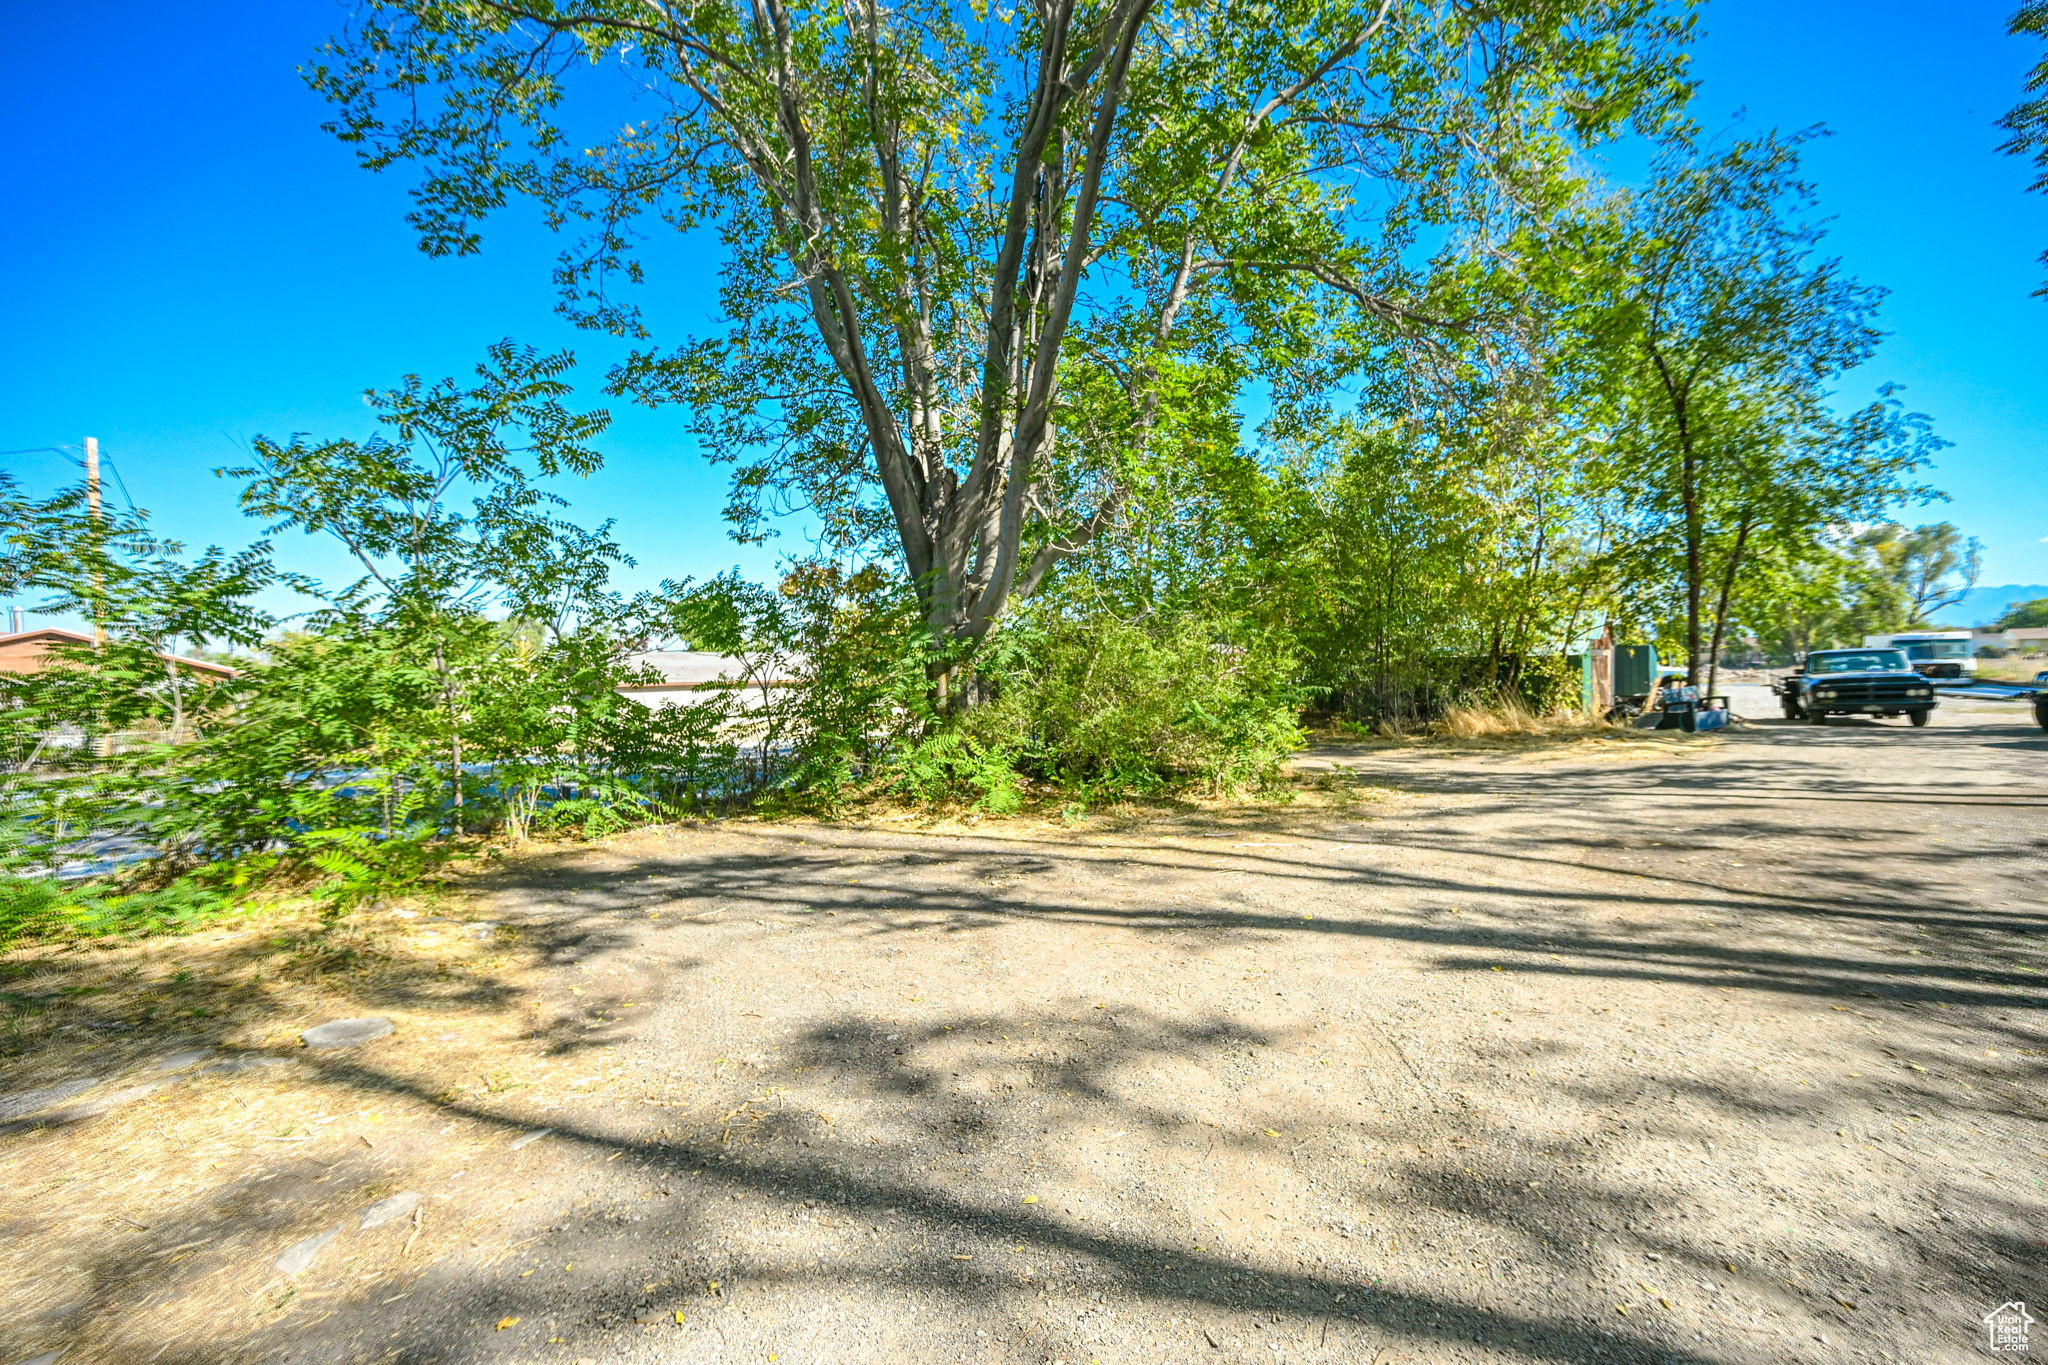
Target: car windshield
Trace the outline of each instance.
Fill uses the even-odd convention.
[[[1807,673],[1816,675],[1884,671],[1906,671],[1908,667],[1904,656],[1899,650],[1887,649],[1810,655],[1807,662]]]
[[[1917,659],[1960,659],[1970,657],[1971,649],[1969,642],[1958,640],[1912,642],[1906,648],[1911,657]]]

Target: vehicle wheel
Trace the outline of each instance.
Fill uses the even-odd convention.
[[[1825,724],[1827,713],[1823,710],[1815,708],[1808,708],[1804,717],[1807,723],[1818,726]]]
[[[1908,713],[1911,725],[1916,728],[1926,727],[1929,723],[1931,716],[1931,708],[1918,708]]]
[[[2034,714],[2038,725],[2044,730],[2048,730],[2048,697],[2040,697],[2034,701]]]
[[[1793,721],[1801,719],[1804,713],[1796,701],[1788,695],[1781,699],[1781,709],[1785,719]]]

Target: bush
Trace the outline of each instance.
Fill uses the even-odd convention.
[[[1338,677],[1322,690],[1328,713],[1365,724],[1395,726],[1441,720],[1454,711],[1484,711],[1509,707],[1541,717],[1579,708],[1582,701],[1580,676],[1561,655],[1541,655],[1524,658],[1440,654],[1386,668],[1367,667]]]
[[[227,912],[233,903],[218,891],[188,878],[157,889],[125,890],[104,882],[64,883],[48,877],[0,874],[0,947],[69,934],[91,936],[168,932],[189,928]]]
[[[78,902],[63,885],[45,877],[0,875],[0,947],[17,940],[41,937],[59,931],[74,921]]]
[[[1088,800],[1189,789],[1219,793],[1267,781],[1302,739],[1296,720],[1303,699],[1289,654],[1266,637],[1234,638],[1214,620],[1190,616],[1150,628],[1111,618],[1063,617],[1017,623],[977,665],[978,689],[992,698],[958,718],[943,740],[928,740],[898,760],[899,783],[927,792],[943,783],[973,792],[988,809],[1015,808],[1019,790],[1011,772]]]
[[[965,724],[942,729],[904,748],[891,763],[883,786],[920,802],[933,803],[955,798],[969,800],[977,807],[999,815],[1013,814],[1024,805],[1024,779],[1017,766],[1019,756],[1016,747],[978,737]]]

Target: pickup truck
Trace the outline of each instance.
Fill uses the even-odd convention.
[[[1903,651],[1893,648],[1812,650],[1801,667],[1771,683],[1787,718],[1822,725],[1830,715],[1860,714],[1881,717],[1906,716],[1914,727],[1926,726],[1936,704],[1934,683],[1914,670]]]

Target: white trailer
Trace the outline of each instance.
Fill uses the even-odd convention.
[[[1912,667],[1924,676],[1940,679],[1968,679],[1976,677],[1973,631],[1965,630],[1928,630],[1866,635],[1863,642],[1865,647],[1895,648],[1903,651]]]

